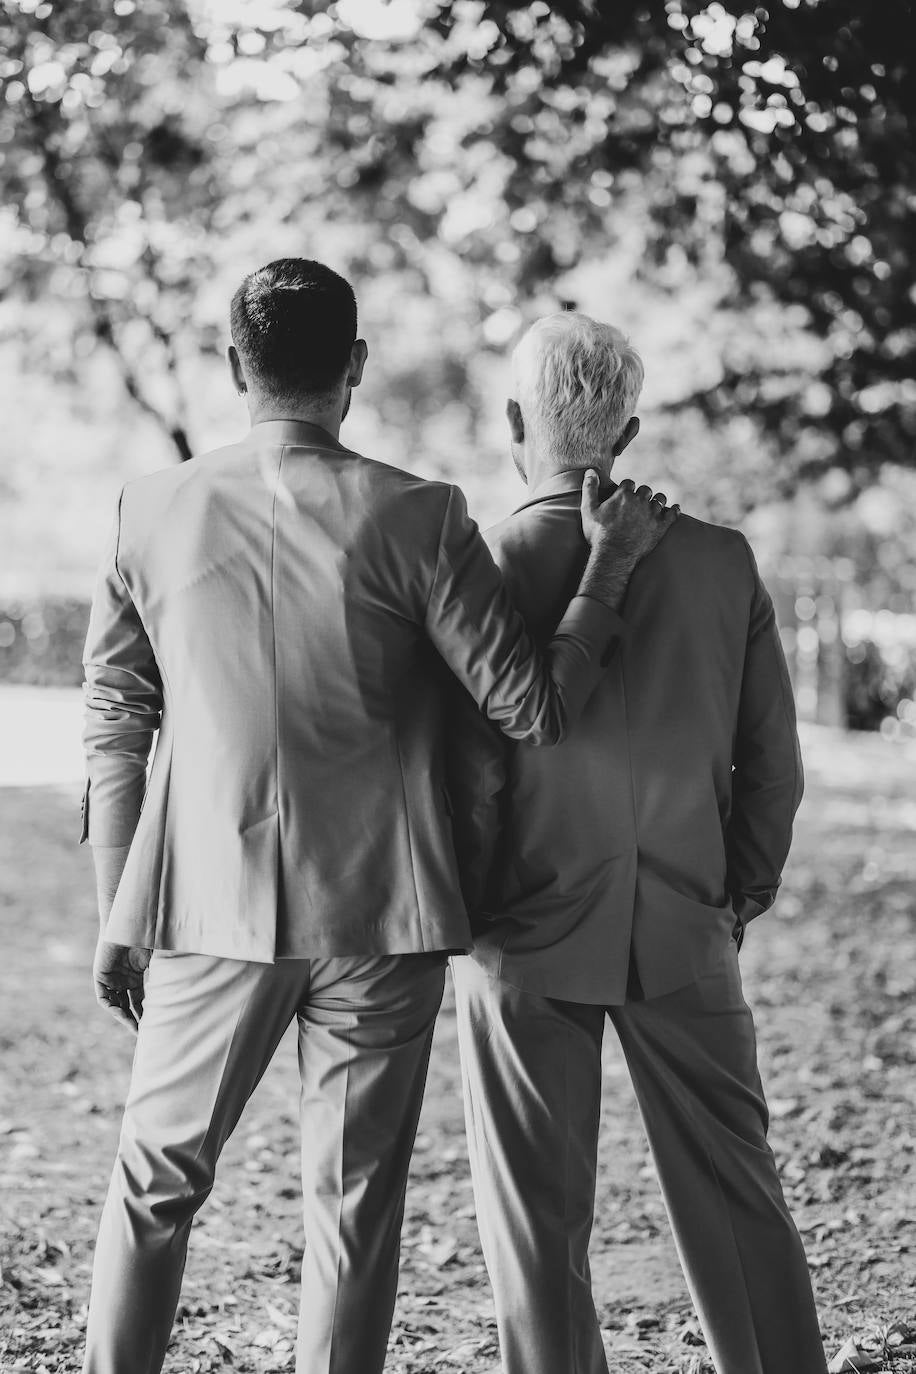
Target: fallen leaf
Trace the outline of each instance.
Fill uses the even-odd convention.
[[[294,1330],[297,1326],[297,1318],[288,1313],[284,1312],[268,1300],[264,1300],[264,1306],[266,1311],[274,1324],[282,1330]]]
[[[49,1286],[62,1286],[66,1283],[64,1277],[59,1270],[50,1267],[37,1266],[31,1271],[39,1280],[42,1283]]]
[[[438,1267],[444,1267],[457,1257],[459,1247],[457,1239],[452,1236],[447,1236],[433,1245],[423,1244],[420,1247],[421,1252],[430,1262]]]
[[[653,1314],[630,1312],[626,1318],[626,1326],[630,1328],[636,1328],[639,1330],[646,1330],[659,1327],[660,1323],[659,1318]]]
[[[698,1323],[694,1320],[690,1320],[682,1326],[677,1335],[677,1340],[681,1343],[690,1346],[705,1346],[706,1342]]]
[[[844,1374],[848,1371],[865,1371],[880,1370],[882,1362],[871,1355],[863,1352],[859,1348],[854,1337],[850,1337],[828,1363],[828,1374]]]
[[[491,1343],[489,1336],[485,1338],[465,1341],[451,1350],[443,1353],[436,1357],[434,1364],[448,1363],[461,1365],[474,1356],[483,1352]]]

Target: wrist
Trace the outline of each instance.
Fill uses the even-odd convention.
[[[638,555],[628,548],[621,546],[620,540],[611,533],[602,531],[590,545],[591,561],[606,570],[621,571],[627,575],[632,572],[639,560]]]
[[[629,579],[629,571],[615,563],[593,560],[587,565],[578,593],[598,601],[615,612],[620,612]]]
[[[613,549],[614,541],[613,534],[603,526],[598,525],[588,539],[590,551],[593,556],[600,555],[608,556]]]
[[[95,870],[96,883],[97,905],[100,922],[100,932],[104,933],[129,853],[129,846],[113,846],[107,847],[93,846],[92,850]]]

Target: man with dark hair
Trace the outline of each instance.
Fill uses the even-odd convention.
[[[443,661],[492,720],[511,737],[539,745],[560,741],[602,675],[619,635],[618,606],[633,567],[660,539],[677,514],[629,486],[601,505],[594,480],[585,484],[581,521],[592,550],[583,577],[544,653],[533,647],[458,488],[419,479],[345,449],[337,436],[367,357],[348,283],[318,263],[284,259],[249,276],[233,299],[229,368],[253,420],[245,441],[126,485],[96,591],[85,654],[87,783],[83,832],[94,848],[102,929],[94,969],[98,1000],[138,1033],[130,1092],[97,1247],[87,1331],[86,1374],[153,1374],[160,1369],[174,1317],[192,1218],[211,1190],[218,1156],[284,1032],[295,1018],[299,1028],[305,1244],[297,1365],[300,1374],[376,1374],[383,1366],[396,1289],[405,1188],[448,951],[471,944],[452,845],[440,747]],[[145,769],[156,729],[160,734],[148,786]]]
[[[305,388],[313,397],[330,396],[348,364],[357,335],[357,303],[351,284],[323,264],[295,259],[281,259],[249,275],[235,292],[230,307],[231,336],[243,367],[258,389],[275,402],[295,404]]]

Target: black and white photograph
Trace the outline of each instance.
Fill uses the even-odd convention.
[[[0,9],[0,1374],[916,1374],[916,21],[911,0],[640,0],[4,0]]]

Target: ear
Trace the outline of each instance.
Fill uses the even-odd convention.
[[[248,388],[238,351],[232,343],[227,348],[226,357],[235,390],[241,395],[247,393]]]
[[[507,401],[506,412],[512,442],[519,445],[524,443],[525,435],[524,423],[521,410],[517,402],[511,398]]]
[[[368,348],[364,339],[358,339],[352,344],[349,366],[346,381],[347,388],[353,388],[360,384],[368,355]]]
[[[613,447],[612,453],[615,459],[621,453],[638,434],[640,429],[640,421],[637,416],[633,416],[628,421],[620,437]]]

